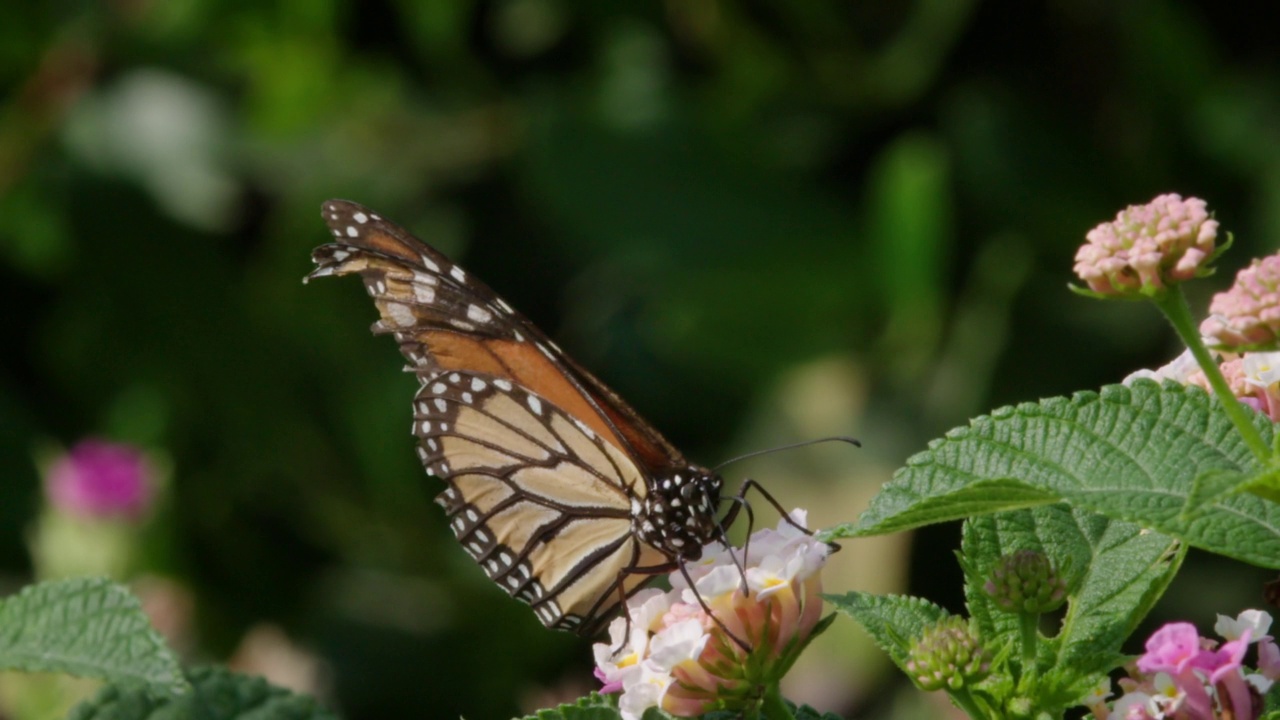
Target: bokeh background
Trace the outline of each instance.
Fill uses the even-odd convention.
[[[32,580],[31,529],[42,510],[41,463],[85,437],[100,437],[144,447],[167,478],[134,573],[190,662],[227,662],[314,691],[347,717],[508,717],[591,689],[589,643],[543,629],[525,607],[505,597],[453,543],[412,449],[409,400],[416,387],[389,340],[368,336],[375,313],[355,280],[301,285],[310,249],[327,238],[318,207],[329,196],[356,199],[408,227],[490,283],[626,397],[692,457],[710,465],[741,452],[829,434],[858,435],[865,447],[819,446],[730,467],[729,481],[756,476],[788,505],[807,505],[818,527],[853,519],[888,474],[933,437],[999,405],[1095,388],[1171,358],[1180,348],[1151,307],[1088,301],[1067,292],[1073,253],[1088,228],[1168,190],[1204,197],[1237,241],[1219,277],[1192,290],[1197,308],[1251,257],[1273,251],[1280,236],[1280,48],[1271,25],[1230,3],[1143,0],[1028,3],[1015,0],[594,2],[589,0],[112,0],[0,4],[0,591]],[[860,717],[931,717],[940,706],[906,687],[843,618],[793,676],[792,697]],[[956,525],[846,546],[832,561],[829,590],[913,591],[960,610]],[[1211,624],[1212,615],[1258,604],[1264,572],[1196,554],[1156,614]]]

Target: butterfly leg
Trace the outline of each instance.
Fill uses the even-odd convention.
[[[774,497],[759,483],[753,479],[746,479],[735,497],[749,508],[749,504],[745,499],[747,492],[753,489],[765,498],[779,513],[782,520],[793,527],[810,536],[814,534],[812,530],[801,525],[792,520],[790,515]],[[827,542],[834,551],[838,551],[841,547],[836,543]],[[735,510],[730,510],[730,517],[737,514]]]
[[[747,653],[751,653],[753,649],[751,645],[734,634],[710,608],[700,594],[687,570],[683,559],[678,559],[678,564],[680,572],[694,595],[701,608],[726,634],[730,638]]]
[[[733,562],[739,571],[741,580],[741,589],[744,594],[748,592],[748,586],[743,562],[749,558],[749,550],[750,536],[754,526],[754,511],[745,499],[740,496],[736,496],[728,499],[733,505],[722,521],[717,523],[716,529],[721,543],[729,550],[729,554]],[[731,526],[738,513],[742,509],[746,510],[748,520],[747,539],[744,543],[742,558],[732,551],[732,545],[727,536],[726,528]]]

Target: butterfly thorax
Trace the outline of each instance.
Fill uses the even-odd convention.
[[[695,466],[665,477],[653,478],[646,496],[633,502],[632,513],[633,531],[640,540],[674,557],[695,561],[700,557],[704,546],[718,537],[720,532],[717,513],[723,481],[717,474]]]

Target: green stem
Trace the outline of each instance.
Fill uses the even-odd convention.
[[[947,691],[952,699],[968,716],[974,720],[984,720],[989,717],[988,713],[983,710],[978,704],[967,687],[963,689]]]
[[[760,704],[760,716],[766,720],[794,720],[794,714],[783,700],[777,683],[773,682],[767,686]]]
[[[1022,671],[1024,677],[1030,675],[1034,669],[1035,665],[1038,623],[1039,615],[1034,613],[1019,613],[1020,624]]]
[[[1158,308],[1162,311],[1182,340],[1187,346],[1208,380],[1221,405],[1245,442],[1261,463],[1267,463],[1271,456],[1270,450],[1242,405],[1231,391],[1217,364],[1204,344],[1192,317],[1188,304],[1180,286],[1175,285],[1153,299]]]

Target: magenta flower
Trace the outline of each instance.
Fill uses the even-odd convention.
[[[1157,197],[1148,204],[1131,206],[1118,213],[1114,221],[1100,224],[1087,234],[1087,241],[1076,253],[1074,270],[1094,294],[1111,296],[1151,295],[1173,283],[1194,278],[1208,271],[1202,267],[1214,257],[1218,223],[1209,218],[1205,201],[1197,198],[1183,198],[1176,194],[1166,194]]]
[[[84,440],[54,462],[47,472],[45,480],[46,495],[54,508],[71,515],[87,518],[122,517],[134,521],[140,520],[150,507],[154,492],[154,473],[144,454],[135,447],[98,440]]]
[[[1280,255],[1273,255],[1261,260],[1255,260],[1251,266],[1239,272],[1233,286],[1225,292],[1216,295],[1210,304],[1210,316],[1201,325],[1201,334],[1211,338],[1220,347],[1245,349],[1274,345],[1280,333]]]
[[[1157,630],[1146,642],[1146,652],[1137,660],[1137,666],[1140,671],[1150,674],[1165,672],[1175,675],[1189,668],[1197,667],[1206,651],[1202,649],[1199,636],[1195,626],[1189,623],[1169,623]]]

